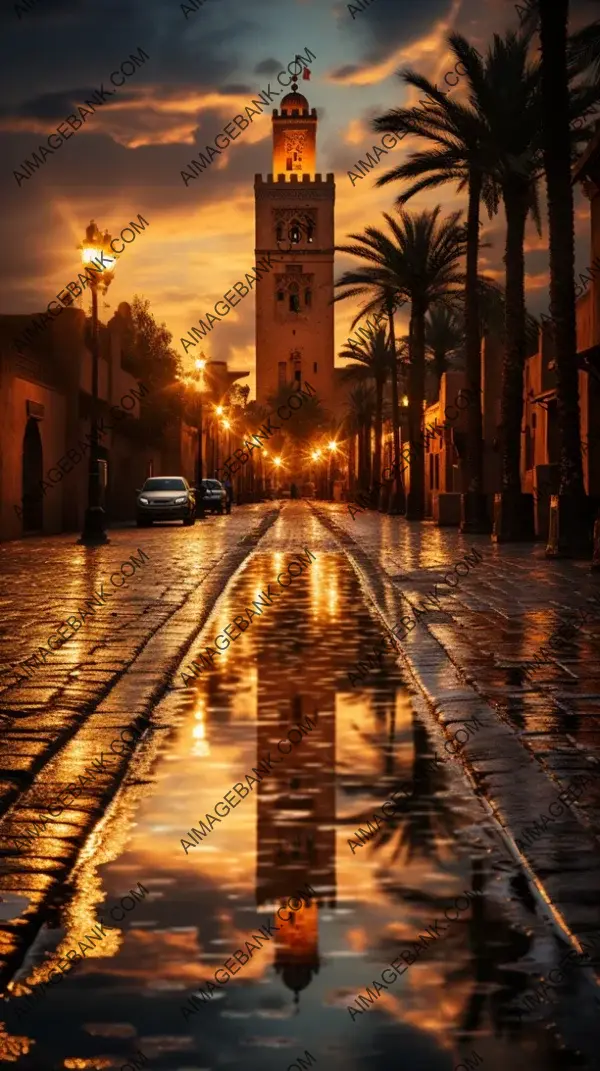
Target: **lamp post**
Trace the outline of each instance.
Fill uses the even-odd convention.
[[[203,394],[205,390],[204,379],[204,372],[207,361],[203,354],[195,363],[196,372],[185,375],[181,377],[182,382],[195,390],[198,395],[198,419],[196,424],[198,437],[198,442],[196,464],[196,514],[198,518],[204,519],[203,501],[201,492],[202,486],[203,454],[202,438],[203,432]]]
[[[198,436],[197,467],[196,483],[198,488],[201,488],[203,476],[202,474],[203,468],[203,446],[202,442],[203,428],[203,399],[202,397],[204,388],[203,373],[206,366],[206,360],[204,357],[195,361],[195,367],[200,376],[199,385],[196,386],[199,396],[199,403]]]
[[[332,464],[333,457],[337,450],[337,444],[334,440],[330,440],[328,444],[329,455],[328,468],[328,479],[329,487],[328,489],[330,501],[333,501],[333,487]]]
[[[101,235],[93,219],[86,229],[85,241],[76,248],[81,250],[81,257],[90,286],[92,297],[92,328],[91,341],[92,363],[92,399],[89,467],[88,472],[88,500],[85,512],[83,530],[78,544],[92,546],[109,543],[105,528],[105,512],[102,506],[98,442],[98,389],[99,355],[98,293],[100,286],[105,294],[113,278],[116,257],[110,246],[111,236],[106,232]]]

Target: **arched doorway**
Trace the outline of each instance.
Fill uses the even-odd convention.
[[[22,492],[23,532],[41,531],[43,527],[43,499],[41,486],[43,475],[43,455],[42,444],[37,420],[30,417],[26,426],[23,442],[22,467]]]

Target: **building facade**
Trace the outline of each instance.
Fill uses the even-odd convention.
[[[13,343],[30,318],[16,315],[0,316],[0,539],[7,540],[30,534],[51,534],[81,528],[87,499],[92,365],[88,322],[83,311],[71,307],[54,320],[20,353]],[[99,328],[99,414],[107,429],[99,440],[99,454],[106,479],[105,502],[110,518],[121,519],[133,516],[135,489],[155,463],[151,450],[139,442],[136,433],[143,391],[137,379],[122,367],[122,346],[129,306],[124,302],[108,324]],[[118,423],[111,417],[111,406],[121,407],[126,416]]]

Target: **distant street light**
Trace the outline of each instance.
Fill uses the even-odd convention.
[[[85,241],[79,247],[83,265],[92,269],[85,274],[88,278],[92,297],[92,328],[91,341],[92,363],[92,401],[90,454],[88,476],[88,504],[85,512],[83,532],[78,543],[91,546],[109,543],[105,528],[105,512],[102,505],[98,441],[98,382],[99,360],[98,307],[98,290],[100,286],[105,294],[113,278],[116,258],[110,246],[111,236],[106,232],[101,236],[93,219],[86,229]]]

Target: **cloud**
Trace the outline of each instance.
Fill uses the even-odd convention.
[[[284,68],[285,65],[275,59],[269,58],[257,64],[254,68],[254,73],[258,75],[262,74],[271,75],[275,75]]]

